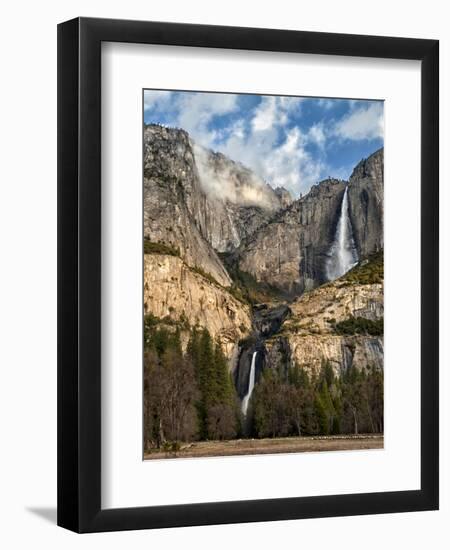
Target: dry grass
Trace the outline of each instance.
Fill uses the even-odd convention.
[[[183,458],[244,455],[314,452],[374,449],[382,449],[384,445],[383,434],[371,435],[347,436],[325,436],[253,439],[245,439],[225,441],[203,441],[183,445],[177,453],[157,451],[145,454],[144,459]]]

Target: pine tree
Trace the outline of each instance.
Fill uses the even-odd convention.
[[[310,380],[308,374],[305,369],[296,365],[289,370],[288,375],[288,383],[298,388],[309,389],[310,385]]]
[[[197,327],[193,327],[188,344],[186,353],[191,359],[196,369],[197,367],[197,360],[199,352],[199,338],[200,334]]]
[[[217,403],[226,404],[232,404],[234,395],[234,388],[228,369],[227,360],[223,352],[219,342],[216,342],[214,350],[214,363],[216,379],[216,399]]]
[[[334,420],[336,416],[336,413],[330,393],[328,385],[326,373],[325,373],[320,384],[320,387],[317,398],[318,406],[319,421],[321,432],[325,435],[329,435],[333,430]]]
[[[211,337],[207,329],[200,330],[194,329],[188,347],[188,352],[193,362],[199,393],[199,397],[196,404],[199,428],[199,435],[201,439],[208,439],[208,409],[215,404],[215,399],[217,392],[217,382],[215,374],[214,348]]]
[[[329,432],[328,418],[327,413],[326,406],[321,398],[320,394],[316,394],[315,401],[315,413],[317,418],[318,424],[319,433],[326,436]]]

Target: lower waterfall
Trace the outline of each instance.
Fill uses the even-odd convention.
[[[241,408],[244,415],[244,417],[247,413],[248,405],[254,388],[255,382],[256,360],[257,351],[253,353],[252,359],[249,377],[248,389],[246,394],[242,402]]]

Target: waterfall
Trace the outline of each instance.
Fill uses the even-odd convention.
[[[249,377],[249,380],[247,393],[243,399],[241,407],[242,408],[242,412],[245,416],[247,413],[248,404],[252,394],[254,388],[255,382],[256,358],[257,353],[256,350],[253,354],[252,359]]]
[[[358,260],[349,213],[348,196],[348,186],[346,186],[341,205],[340,216],[337,225],[335,237],[330,250],[330,254],[326,266],[326,274],[329,281],[333,280],[340,277],[354,266]]]

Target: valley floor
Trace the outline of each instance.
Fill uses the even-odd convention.
[[[382,449],[384,445],[384,439],[382,434],[364,434],[356,436],[315,436],[256,439],[244,439],[224,441],[204,441],[185,444],[176,452],[155,451],[144,455],[144,459],[183,458],[243,455],[313,452],[376,449]]]

